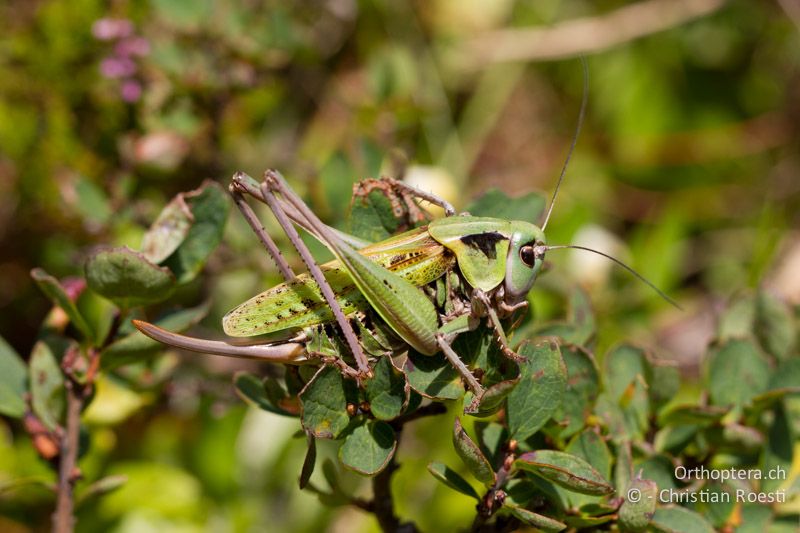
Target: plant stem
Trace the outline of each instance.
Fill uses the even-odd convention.
[[[395,515],[393,504],[393,497],[391,489],[391,479],[393,474],[399,467],[393,457],[385,469],[375,476],[372,483],[373,489],[372,511],[377,519],[382,531],[386,533],[393,533],[397,532],[408,533],[415,533],[419,531],[414,523],[401,523],[399,518]]]
[[[75,389],[75,384],[69,378],[66,382],[67,402],[66,432],[61,439],[61,444],[57,501],[56,509],[53,515],[53,531],[57,533],[69,533],[73,531],[75,522],[73,511],[74,507],[73,490],[76,479],[75,472],[78,452],[80,417],[83,401],[83,395]]]

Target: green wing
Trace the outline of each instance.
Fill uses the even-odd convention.
[[[320,291],[319,287],[309,274],[303,273],[292,282],[281,284],[259,294],[227,313],[223,319],[223,328],[226,334],[237,337],[247,337],[287,330],[294,330],[318,324],[332,322],[334,318]],[[360,254],[418,287],[433,281],[442,275],[452,266],[454,259],[443,246],[430,237],[424,226],[358,250]],[[345,314],[369,308],[369,304],[350,276],[337,260],[320,266]]]

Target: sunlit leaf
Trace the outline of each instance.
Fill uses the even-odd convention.
[[[47,343],[40,341],[34,345],[29,364],[29,375],[32,407],[33,411],[46,426],[52,430],[56,429],[59,425],[63,416],[65,405],[64,377],[58,362]]]
[[[488,486],[495,482],[495,474],[489,462],[480,449],[467,434],[461,425],[460,421],[457,417],[454,423],[453,442],[456,452],[472,474],[480,481]]]
[[[361,474],[371,476],[381,472],[389,463],[397,446],[397,442],[394,430],[386,422],[369,420],[354,429],[345,439],[339,451],[339,459],[343,465]]]
[[[371,413],[379,420],[391,420],[400,415],[403,410],[403,406],[407,403],[409,391],[406,385],[405,375],[392,365],[391,359],[387,356],[380,359],[373,369],[374,376],[365,382],[365,390]]]
[[[156,266],[139,253],[124,248],[107,248],[96,252],[90,256],[85,266],[86,279],[90,288],[123,308],[127,308],[159,302],[169,297],[175,287],[175,278],[167,268]]]
[[[514,463],[517,468],[533,473],[572,491],[592,495],[602,495],[612,493],[614,489],[605,478],[586,461],[576,456],[563,452],[552,450],[540,450],[526,453],[518,457]]]
[[[518,353],[526,358],[526,362],[521,364],[521,378],[519,383],[507,397],[507,417],[511,439],[525,440],[541,428],[551,417],[561,404],[566,386],[567,372],[558,347],[554,342],[545,342],[538,344],[525,344]]]
[[[316,437],[321,438],[337,438],[348,425],[350,420],[347,410],[347,400],[344,381],[338,370],[329,366],[325,366],[320,369],[299,395],[302,406],[302,423],[304,428]]]

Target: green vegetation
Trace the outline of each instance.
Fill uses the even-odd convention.
[[[160,1],[118,3],[48,1],[34,4],[12,1],[0,9],[0,335],[0,530],[48,529],[54,510],[74,507],[78,531],[187,530],[376,531],[416,526],[420,531],[468,529],[494,531],[528,524],[541,530],[796,531],[800,509],[800,395],[798,241],[797,77],[800,21],[787,2],[638,2],[634,36],[621,22],[632,6],[623,2],[269,2],[265,3]],[[223,313],[280,280],[280,276],[223,189],[234,171],[279,168],[324,222],[373,242],[421,221],[400,217],[377,191],[351,199],[354,183],[367,177],[403,176],[474,214],[540,222],[572,135],[581,99],[581,51],[590,69],[587,120],[547,230],[549,243],[589,245],[620,257],[677,300],[684,310],[674,309],[623,270],[581,251],[554,251],[529,297],[531,308],[510,336],[527,361],[518,365],[503,357],[486,329],[463,335],[453,347],[490,388],[476,416],[462,414],[472,397],[443,356],[378,357],[373,378],[360,390],[333,367],[290,367],[175,352],[137,333],[130,319],[146,319],[170,330],[219,339]],[[256,211],[298,272],[302,265],[265,209]],[[704,479],[731,469],[748,471],[752,479]],[[310,237],[305,242],[322,262],[331,255]],[[69,526],[69,512],[55,515],[58,524]],[[758,493],[783,501],[754,502]]]

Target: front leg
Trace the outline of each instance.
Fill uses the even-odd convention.
[[[516,353],[510,346],[503,327],[490,299],[485,292],[479,289],[475,289],[472,294],[473,301],[477,301],[481,304],[478,306],[473,305],[473,308],[479,308],[485,313],[495,332],[502,352],[504,356],[519,363],[527,361],[525,357]]]

